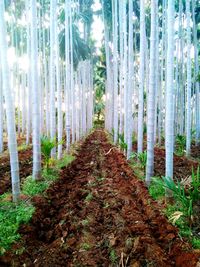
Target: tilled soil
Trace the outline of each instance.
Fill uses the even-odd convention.
[[[144,184],[135,177],[124,156],[115,148],[111,147],[103,131],[96,131],[85,140],[76,159],[66,168],[61,171],[60,179],[47,190],[45,198],[35,197],[36,210],[30,224],[22,226],[20,230],[22,237],[20,244],[14,246],[10,252],[0,259],[0,266],[21,266],[50,267],[65,266],[69,267],[96,266],[117,266],[126,267],[155,266],[159,267],[178,266],[191,267],[195,266],[198,260],[188,244],[179,239],[177,229],[169,223],[159,210],[157,203],[151,199]],[[17,248],[18,254],[14,253]]]
[[[174,162],[173,160],[174,166],[174,177],[178,179],[179,180],[184,179],[191,175],[192,173],[192,168],[193,168],[195,172],[199,165],[200,164],[196,161],[188,159],[185,157],[184,156],[182,157],[175,155],[174,156]],[[165,150],[160,148],[155,148],[154,151],[155,155],[154,156],[154,175],[157,176],[165,176]]]
[[[173,165],[174,165],[173,172],[174,178],[178,179],[179,180],[184,179],[191,175],[192,173],[192,168],[196,171],[199,165],[199,162],[195,160],[196,158],[200,157],[200,147],[198,146],[192,146],[191,152],[191,156],[195,159],[188,159],[187,157],[183,156],[178,156],[174,154]],[[154,150],[154,176],[165,176],[165,149],[164,149],[160,147],[155,147]],[[136,142],[133,146],[133,151],[137,152],[137,145]],[[146,144],[144,144],[145,150],[146,148]]]
[[[0,195],[10,190],[11,188],[11,177],[10,160],[8,155],[7,155],[0,158]],[[32,149],[30,148],[27,149],[22,151],[18,151],[19,161],[20,177],[21,179],[25,178],[32,173]]]

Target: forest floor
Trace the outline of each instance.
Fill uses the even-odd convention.
[[[132,267],[153,266],[161,267],[176,266],[190,267],[197,266],[198,256],[191,248],[189,244],[179,237],[177,228],[170,224],[166,218],[161,212],[158,204],[149,195],[144,183],[135,177],[123,154],[110,144],[104,132],[98,129],[87,138],[79,149],[77,157],[69,166],[62,169],[58,180],[50,186],[43,197],[35,196],[32,200],[36,208],[35,212],[29,224],[20,227],[21,241],[13,246],[11,251],[0,258],[0,266],[25,266],[50,267],[65,266],[69,267],[94,266]]]

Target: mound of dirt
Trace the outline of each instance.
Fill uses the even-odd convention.
[[[179,238],[177,228],[171,225],[161,213],[156,202],[151,199],[144,184],[135,177],[125,158],[116,148],[112,148],[107,140],[106,135],[103,131],[95,131],[84,142],[76,159],[66,168],[61,171],[59,180],[54,183],[46,192],[46,198],[36,197],[33,200],[36,206],[36,210],[29,225],[23,225],[20,230],[22,238],[18,244],[13,246],[11,251],[0,258],[0,266],[25,266],[50,267],[65,266],[69,267],[76,266],[113,266],[130,267],[149,266],[165,267],[172,266],[177,266],[191,267],[196,266],[198,259],[190,246]]]

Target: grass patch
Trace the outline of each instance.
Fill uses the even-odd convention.
[[[176,201],[174,205],[169,205],[169,203],[164,211],[164,213],[172,224],[176,225],[179,229],[179,233],[181,237],[186,237],[195,249],[200,249],[200,238],[196,237],[194,237],[194,232],[188,220],[186,212],[184,208],[181,208],[180,204]],[[154,177],[151,183],[149,188],[149,192],[153,199],[157,200],[161,199],[165,197],[165,189],[161,182],[164,181],[160,178]]]
[[[161,178],[157,177],[153,177],[151,183],[149,187],[149,193],[152,197],[152,198],[157,200],[164,197],[165,195],[165,190],[163,186],[162,186],[160,182],[162,181]],[[159,181],[159,183],[156,182]]]
[[[27,202],[21,201],[17,204],[14,203],[8,200],[10,197],[10,193],[4,193],[0,198],[0,255],[10,248],[10,246],[20,238],[18,231],[20,224],[24,223],[28,223],[31,218],[34,211],[34,206]],[[50,185],[54,181],[59,178],[59,170],[63,167],[68,165],[72,160],[73,162],[74,157],[70,155],[66,155],[63,159],[55,161],[55,165],[52,169],[48,169],[50,170],[44,169],[42,172],[42,180],[38,181],[33,180],[31,176],[27,178],[24,182],[22,186],[22,194],[24,194],[31,197],[38,194],[42,194]],[[21,254],[21,251],[17,252]]]
[[[9,249],[12,243],[16,242],[20,237],[19,233],[17,232],[20,225],[20,224],[24,223],[28,223],[28,222],[31,218],[34,211],[34,207],[30,204],[23,202],[21,202],[17,205],[11,202],[4,201],[3,197],[6,198],[6,194],[1,198],[0,203],[0,255],[2,255],[5,251]]]
[[[33,180],[31,176],[27,178],[24,182],[22,186],[22,193],[29,196],[33,196],[38,194],[42,194],[51,184],[53,182],[58,179],[59,175],[59,170],[73,161],[74,157],[70,155],[67,155],[60,160],[56,160],[54,163],[55,164],[54,169],[44,169],[42,172],[42,179],[38,181],[37,180]]]

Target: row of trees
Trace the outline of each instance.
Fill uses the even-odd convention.
[[[132,149],[132,135],[137,136],[138,148],[138,153],[143,152],[143,142],[145,129],[147,126],[147,156],[146,181],[148,185],[153,174],[154,156],[154,146],[157,141],[161,144],[162,138],[165,138],[166,160],[166,177],[173,178],[173,156],[176,134],[187,135],[186,155],[190,155],[192,139],[192,131],[195,131],[195,140],[197,145],[200,137],[199,83],[197,79],[199,71],[199,34],[200,18],[199,13],[200,5],[198,0],[182,0],[178,1],[170,0],[155,0],[147,1],[141,0],[137,2],[131,0],[113,1],[102,1],[104,14],[106,62],[107,79],[106,84],[106,127],[109,131],[114,130],[114,141],[117,142],[119,134],[124,134],[124,141],[127,145],[127,157],[129,157]]]
[[[13,200],[17,201],[20,194],[20,184],[16,128],[19,135],[26,135],[26,143],[29,144],[32,139],[33,151],[33,179],[40,179],[41,171],[41,136],[46,135],[53,140],[57,139],[58,147],[52,151],[52,157],[60,159],[63,154],[63,138],[66,137],[66,150],[69,151],[71,144],[78,140],[87,133],[92,126],[93,106],[93,72],[91,59],[89,34],[86,34],[82,37],[78,29],[78,25],[88,28],[88,21],[81,11],[84,7],[84,1],[81,5],[76,1],[70,0],[65,2],[55,0],[47,1],[27,0],[7,3],[6,8],[3,0],[0,4],[0,46],[1,50],[0,87],[0,152],[3,152],[3,136],[7,134],[10,156]],[[14,59],[10,56],[17,56]],[[6,118],[7,125],[4,123]],[[9,56],[7,59],[7,52]]]

